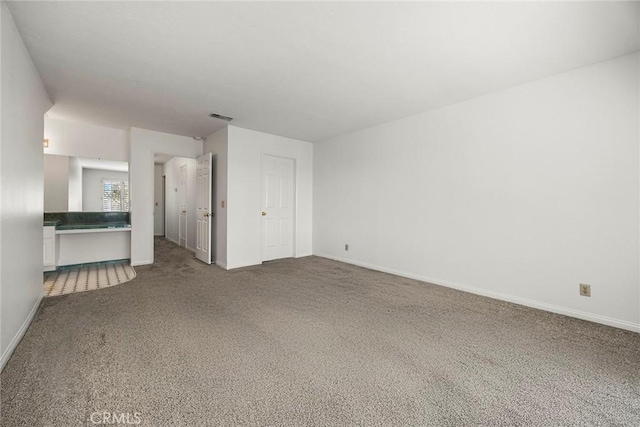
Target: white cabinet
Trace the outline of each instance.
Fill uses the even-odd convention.
[[[43,271],[51,271],[56,269],[56,231],[54,226],[44,226],[43,229]]]
[[[131,249],[131,228],[121,228],[76,229],[56,231],[57,245],[57,266],[64,266],[80,264],[115,260],[130,259]]]

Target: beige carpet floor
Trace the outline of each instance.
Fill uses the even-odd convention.
[[[156,264],[137,268],[137,278],[119,286],[45,299],[28,331],[1,375],[1,422],[3,426],[91,426],[105,414],[147,426],[258,425],[262,426],[399,425],[457,426],[640,426],[640,335],[315,257],[278,261],[230,272],[196,262],[191,253],[159,238],[156,242]]]

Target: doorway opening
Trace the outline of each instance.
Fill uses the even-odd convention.
[[[215,255],[213,250],[215,243],[213,233],[214,215],[211,208],[214,193],[211,188],[216,187],[210,183],[206,189],[200,188],[203,182],[198,181],[198,177],[202,177],[202,159],[184,157],[155,153],[154,158],[154,236],[160,236],[195,253],[197,257],[207,263],[211,263]],[[203,229],[204,225],[211,228],[210,232],[205,233]],[[209,172],[208,179],[213,179],[213,174]],[[206,167],[213,167],[210,160]],[[202,257],[205,252],[207,257]]]
[[[165,179],[162,164],[156,163],[154,165],[154,201],[153,212],[154,236],[165,236],[165,199],[164,195]]]
[[[163,237],[165,236],[166,224],[166,196],[165,198],[166,190],[166,176],[164,173],[162,176],[162,190],[161,188],[162,193],[161,194],[162,202],[161,207],[162,205],[162,216],[161,220],[162,232],[161,236]]]

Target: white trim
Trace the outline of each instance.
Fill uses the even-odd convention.
[[[248,267],[259,266],[263,264],[263,262],[269,262],[267,261],[262,261],[258,263],[248,262],[247,262],[239,264],[232,264],[230,267],[227,263],[225,266],[226,269],[229,270],[235,269]],[[281,258],[284,259],[292,259],[290,258]],[[277,259],[273,260],[270,261],[276,261]]]
[[[219,261],[215,261],[214,264],[226,270],[228,270],[227,265],[226,263]]]
[[[63,234],[74,234],[93,233],[116,232],[130,232],[132,227],[128,227],[113,227],[91,228],[86,228],[70,229],[56,230],[56,234],[60,235]]]
[[[175,240],[167,236],[165,236],[165,239],[179,246],[181,246],[178,241]]]
[[[13,353],[15,349],[20,342],[26,332],[39,308],[41,302],[45,294],[41,292],[37,300],[29,314],[20,328],[6,349],[2,356],[0,360],[0,372],[3,370],[6,364]]]
[[[183,246],[179,244],[179,242],[167,236],[164,236],[165,239],[173,243],[190,251],[195,253],[196,252],[195,248],[192,248],[188,246]]]
[[[262,201],[263,192],[264,188],[263,183],[263,169],[264,157],[268,156],[292,161],[293,165],[292,175],[293,174],[292,180],[293,188],[291,189],[293,201],[293,207],[292,211],[293,219],[292,223],[291,252],[291,258],[295,258],[297,251],[298,221],[298,189],[299,185],[298,178],[298,158],[279,155],[268,152],[261,151],[260,162],[260,196]],[[263,240],[264,235],[263,230],[264,225],[262,219],[260,221],[260,263],[273,260],[275,259],[264,260],[264,250],[265,244]],[[286,257],[284,258],[275,258],[278,259],[285,259],[290,257]],[[259,209],[263,209],[262,204]],[[237,269],[241,267],[233,267]],[[249,264],[252,265],[259,265],[257,264]]]
[[[292,257],[295,258],[301,258],[311,256],[313,256],[313,253],[302,252],[300,253],[296,254]]]
[[[506,294],[487,290],[481,288],[453,283],[448,281],[412,274],[367,263],[321,253],[315,253],[314,255],[370,269],[446,287],[513,303],[589,321],[635,332],[640,333],[640,324],[590,313],[573,309]]]
[[[145,261],[140,261],[132,262],[129,264],[133,267],[138,266],[148,265],[153,264],[153,260],[143,260]]]
[[[150,259],[149,264],[154,264],[155,254],[154,231],[155,226],[154,215],[155,189],[155,158],[156,152],[151,148],[149,151],[147,161],[150,159],[151,166],[150,171],[150,180],[151,184],[149,189],[150,199],[149,214],[147,218],[150,220],[150,228],[151,230],[148,242],[150,243],[149,250],[150,248],[149,255]],[[131,253],[133,258],[133,239],[131,239],[132,250]],[[132,210],[132,205],[131,200],[129,202],[129,209]],[[130,182],[130,198],[131,198],[131,192],[132,186]],[[130,147],[131,145],[131,131],[130,133]],[[135,264],[139,266],[143,264]],[[131,174],[129,178],[131,181]],[[142,241],[142,236],[140,240]]]

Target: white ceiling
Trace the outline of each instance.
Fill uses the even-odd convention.
[[[164,154],[160,154],[156,153],[154,156],[154,164],[161,165],[167,162],[176,156],[173,156]]]
[[[128,172],[128,162],[122,161],[106,160],[102,159],[84,158],[76,157],[77,160],[80,167],[84,169],[92,169],[113,171],[124,172]]]
[[[237,126],[310,141],[316,141],[457,102],[508,87],[638,51],[639,47],[639,4],[635,2],[424,2],[320,2],[277,3],[254,2],[12,2],[8,4],[28,49],[55,104],[49,117],[123,128],[132,126],[190,136],[205,136],[227,123],[206,117],[212,111],[234,117]]]

